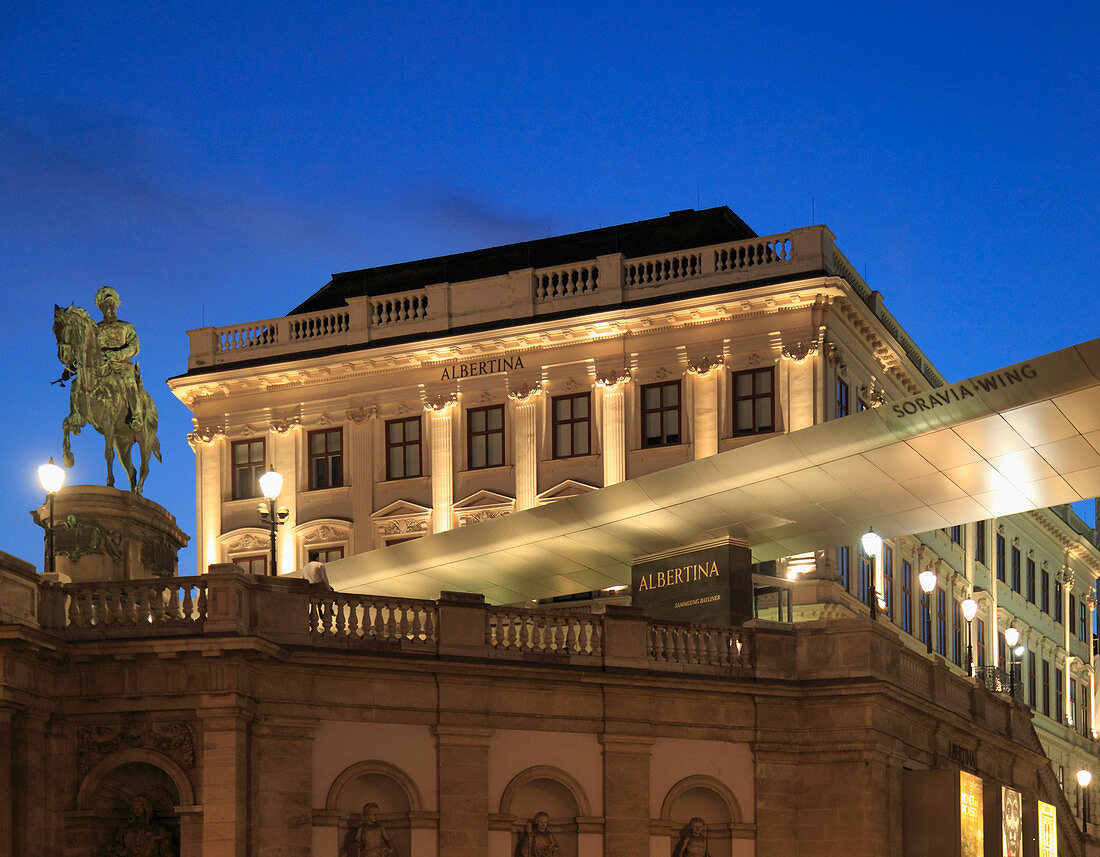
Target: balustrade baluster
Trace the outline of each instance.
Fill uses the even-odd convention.
[[[395,613],[398,608],[395,604],[386,605],[388,613],[385,631],[385,639],[390,640],[395,638],[397,629],[396,624]]]
[[[578,624],[577,620],[566,620],[565,631],[565,648],[567,652],[574,653],[578,651],[576,630]]]
[[[421,609],[418,607],[411,608],[412,618],[412,625],[410,631],[411,639],[418,641],[424,639],[423,635],[423,629],[421,619]]]
[[[361,635],[361,629],[362,621],[360,618],[360,612],[363,606],[359,600],[353,603],[349,603],[347,618],[347,637],[354,639],[358,639]]]
[[[435,640],[434,613],[431,607],[427,607],[424,611],[425,615],[424,628],[424,633],[425,641],[434,642]]]

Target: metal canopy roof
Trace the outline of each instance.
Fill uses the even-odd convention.
[[[1100,496],[1100,338],[848,417],[764,440],[558,502],[329,563],[329,577],[336,589],[408,597],[434,597],[442,590],[479,592],[492,603],[512,603],[629,583],[631,563],[638,557],[725,536],[744,538],[758,562],[853,542],[870,526],[888,538]]]

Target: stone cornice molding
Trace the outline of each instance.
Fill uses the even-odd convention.
[[[453,392],[448,393],[440,393],[430,396],[425,397],[423,401],[425,411],[432,412],[441,415],[446,413],[452,407],[458,404],[458,394]]]
[[[195,430],[187,436],[188,442],[193,450],[201,445],[209,447],[214,445],[217,441],[227,438],[225,424],[209,424],[201,426],[195,426]]]
[[[277,434],[286,434],[293,430],[300,430],[302,426],[302,420],[300,416],[292,416],[282,419],[272,419],[268,430]]]
[[[621,384],[626,384],[632,380],[631,371],[627,368],[613,370],[599,375],[595,379],[596,386],[608,391],[612,391]]]
[[[509,388],[507,395],[509,399],[514,401],[518,404],[525,404],[533,400],[543,393],[543,387],[541,381],[530,382],[532,383],[519,382]]]
[[[378,406],[373,405],[371,406],[365,406],[352,409],[345,411],[345,419],[351,423],[361,424],[369,420],[377,419],[379,411]]]
[[[799,341],[792,345],[783,344],[781,351],[781,357],[798,365],[802,365],[808,360],[819,352],[820,349],[818,341],[813,341],[807,342]]]

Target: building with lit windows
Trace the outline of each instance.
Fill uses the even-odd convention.
[[[845,258],[823,225],[759,237],[728,209],[718,208],[519,244],[340,274],[284,317],[192,331],[188,370],[168,383],[194,415],[199,570],[228,562],[260,575],[268,569],[268,532],[257,518],[258,474],[272,467],[286,477],[278,502],[288,513],[278,535],[279,570],[290,573],[314,555],[329,562],[546,505],[912,397],[929,409],[946,382]],[[963,676],[970,642],[974,669],[999,689],[1012,688],[1032,712],[1036,733],[1071,804],[1078,795],[1073,773],[1096,765],[1094,627],[1100,556],[1094,532],[1064,506],[960,522],[888,539],[874,566],[855,544],[826,544],[756,566],[757,580],[772,578],[786,600],[786,617],[761,596],[758,616],[806,623],[863,616],[875,597],[904,645]],[[533,595],[548,608],[627,600],[619,579],[563,572]],[[1008,444],[1002,465],[1065,473],[1060,460],[1100,464],[1100,444],[1077,437],[1048,445],[1038,463]],[[923,502],[948,504],[959,498],[943,474],[913,471],[902,484]],[[497,605],[527,600],[488,576],[449,587],[478,592]],[[1015,382],[999,374],[978,382],[995,387]],[[1014,652],[1004,644],[1007,627],[1020,633]],[[962,614],[968,597],[978,604],[972,624]],[[929,594],[918,583],[927,571],[936,574]],[[965,448],[952,467],[968,467]]]

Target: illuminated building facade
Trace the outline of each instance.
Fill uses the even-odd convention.
[[[511,514],[923,393],[921,409],[934,409],[944,380],[840,252],[829,229],[819,225],[761,238],[724,207],[417,262],[343,273],[284,317],[192,332],[188,372],[169,383],[195,416],[198,566],[232,561],[255,573],[267,570],[267,533],[256,519],[257,475],[272,467],[286,477],[279,503],[289,511],[277,545],[281,572],[299,568],[313,552],[326,561]],[[1018,628],[1023,651],[1013,681],[1033,711],[1036,729],[1069,795],[1076,769],[1095,765],[1094,609],[1100,558],[1093,532],[1064,507],[967,522],[891,540],[874,570],[854,544],[790,557],[773,567],[778,580],[794,576],[794,616],[800,622],[864,613],[873,577],[889,619],[916,651],[925,648],[925,616],[930,620],[932,649],[956,673],[963,672],[968,630],[960,605],[972,595],[980,609],[971,627],[973,660],[980,669],[1008,667],[1004,628]],[[604,589],[605,582],[565,575],[541,596],[548,600]],[[926,603],[917,578],[929,569],[938,575]],[[928,478],[928,496],[945,488]],[[991,385],[1012,384],[1012,378],[988,378]]]

